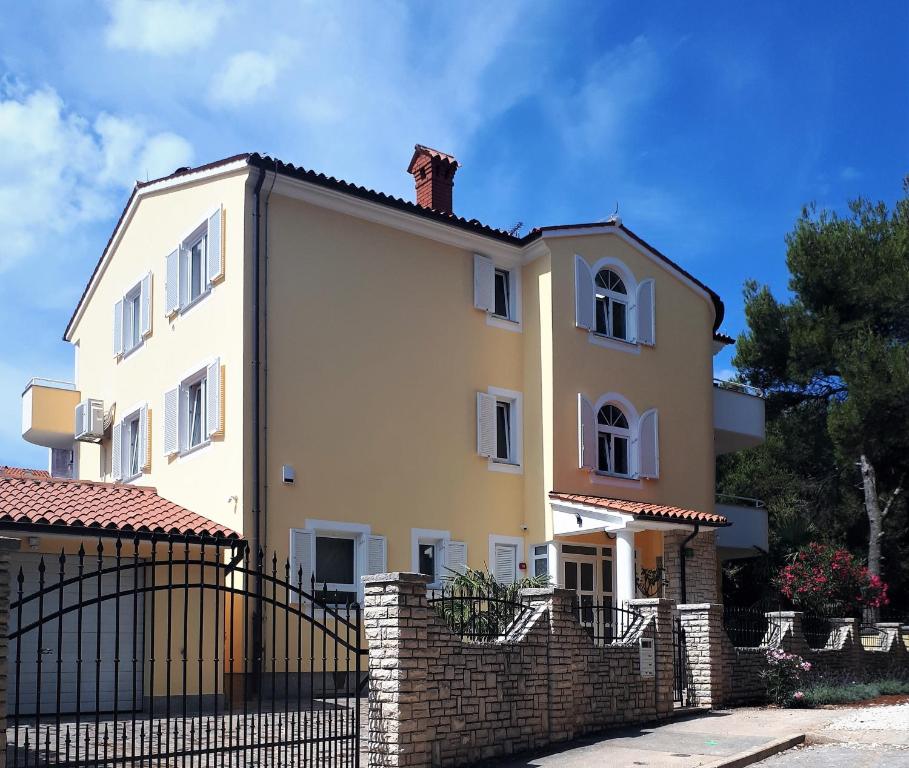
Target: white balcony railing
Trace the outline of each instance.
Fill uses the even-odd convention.
[[[765,437],[765,406],[764,393],[759,389],[745,384],[714,379],[714,395],[713,399],[714,415],[715,449],[717,455],[743,450],[761,444]]]

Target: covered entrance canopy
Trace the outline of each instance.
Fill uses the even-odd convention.
[[[557,537],[574,536],[602,532],[615,536],[615,598],[619,605],[635,598],[635,554],[634,537],[636,532],[650,530],[683,530],[692,531],[701,526],[720,527],[728,525],[726,518],[717,514],[671,506],[603,497],[552,491],[549,496],[552,515],[553,535]]]

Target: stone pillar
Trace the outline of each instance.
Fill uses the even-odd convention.
[[[794,611],[765,612],[766,618],[772,623],[779,627],[779,636],[778,645],[787,652],[803,655],[809,650],[808,644],[805,638],[802,623],[802,612]]]
[[[653,617],[655,626],[655,681],[656,695],[655,708],[658,716],[671,714],[674,706],[673,697],[673,680],[674,668],[673,651],[672,602],[666,598],[634,599],[630,604],[631,608],[639,612],[646,618]]]
[[[560,588],[524,589],[521,593],[536,611],[548,608],[550,638],[558,638],[558,642],[550,642],[548,650],[548,710],[546,718],[548,730],[548,741],[553,742],[569,740],[575,736],[576,721],[575,698],[578,682],[575,678],[575,668],[580,662],[580,631],[575,608],[576,593],[572,590]]]
[[[900,622],[877,622],[874,626],[885,634],[883,649],[892,652],[896,649],[902,651],[901,635]]]
[[[615,553],[616,583],[616,604],[622,607],[634,599],[636,592],[635,581],[634,547],[634,531],[626,529],[616,530]]]
[[[684,639],[690,703],[697,705],[709,705],[715,709],[724,705],[731,670],[727,669],[726,648],[728,642],[723,625],[723,606],[719,604],[684,604],[678,606]]]
[[[363,577],[364,589],[364,625],[369,646],[368,743],[368,765],[372,768],[415,768],[432,765],[431,744],[435,734],[428,725],[431,693],[427,686],[429,658],[427,586],[432,579],[419,574],[394,572]]]
[[[20,545],[20,540],[6,537],[0,537],[0,768],[6,768],[7,726],[8,641],[9,621],[10,588],[12,577],[10,571],[10,552],[18,550]]]

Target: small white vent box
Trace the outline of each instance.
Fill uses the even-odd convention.
[[[104,430],[104,410],[103,401],[94,399],[88,399],[80,402],[75,409],[75,440],[86,442],[101,442]]]

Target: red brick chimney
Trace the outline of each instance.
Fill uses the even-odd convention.
[[[440,212],[453,213],[453,180],[459,164],[453,156],[417,143],[407,171],[415,177],[416,204]]]

